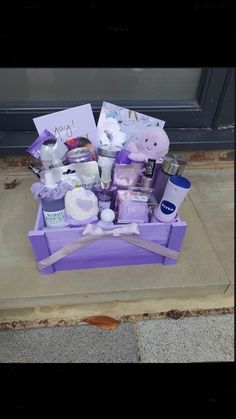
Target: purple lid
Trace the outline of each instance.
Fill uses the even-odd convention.
[[[130,153],[130,151],[126,149],[123,148],[118,154],[116,158],[115,163],[120,164],[131,164],[131,161],[128,156]]]

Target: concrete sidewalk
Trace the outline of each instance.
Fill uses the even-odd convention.
[[[191,181],[193,186],[188,199],[181,207],[181,216],[188,224],[188,229],[177,265],[168,266],[158,265],[146,265],[61,272],[45,276],[38,273],[27,235],[34,225],[37,209],[37,205],[29,188],[37,179],[24,168],[11,169],[10,173],[0,167],[0,203],[1,207],[0,230],[1,251],[0,256],[1,275],[0,288],[0,321],[56,317],[63,319],[67,310],[68,316],[77,317],[83,312],[83,316],[94,314],[120,315],[127,314],[139,314],[143,312],[158,312],[166,301],[171,302],[167,309],[178,308],[179,303],[187,309],[190,304],[190,308],[213,307],[233,307],[233,292],[234,270],[233,255],[234,233],[234,202],[233,195],[234,185],[234,168],[218,169],[186,169],[186,175]],[[15,178],[19,179],[20,183],[15,189],[9,190],[4,189],[3,184]],[[194,300],[193,306],[189,303],[190,299]]]
[[[184,317],[176,320],[172,319],[161,319],[122,323],[115,330],[109,331],[102,330],[94,326],[84,325],[35,329],[0,331],[0,363],[116,363],[178,363],[201,362],[221,362],[234,360],[234,315],[229,313],[224,315],[216,315],[189,317]]]
[[[54,275],[42,276],[37,271],[27,236],[28,232],[34,225],[37,207],[30,191],[30,185],[37,180],[23,168],[18,168],[17,173],[1,171],[0,164],[0,203],[1,207],[0,230],[1,251],[0,256],[1,277],[0,284],[0,362],[4,363],[15,362],[32,363],[36,362],[51,363],[148,363],[217,362],[234,360],[234,314],[203,315],[176,319],[156,318],[156,314],[174,309],[180,310],[213,309],[234,306],[233,290],[234,276],[234,188],[233,169],[186,169],[186,175],[191,181],[193,186],[189,197],[181,209],[181,217],[188,222],[188,229],[179,260],[175,266],[149,265],[78,271],[59,272]],[[78,324],[82,318],[95,315],[106,315],[123,320],[116,330],[107,331],[85,324]],[[21,182],[14,190],[5,190],[2,183],[10,181],[17,177]],[[144,313],[151,317],[152,313],[154,318],[144,320]],[[46,324],[46,328],[39,328],[40,324]],[[54,327],[62,324],[66,326]]]

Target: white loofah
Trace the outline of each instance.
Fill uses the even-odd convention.
[[[78,221],[82,221],[90,218],[97,215],[99,210],[96,195],[92,191],[84,189],[83,187],[78,187],[80,188],[75,188],[67,192],[65,196],[65,206],[66,214],[73,219]]]

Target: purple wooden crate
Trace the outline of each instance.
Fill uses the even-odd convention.
[[[86,269],[106,267],[148,264],[175,264],[176,260],[161,256],[142,248],[124,241],[120,240],[116,237],[105,237],[91,244],[68,255],[59,261],[40,271],[43,274],[51,274],[57,271]],[[45,225],[41,205],[39,207],[34,230],[29,232],[28,236],[37,262],[45,258],[66,245],[80,238],[84,227],[76,228],[65,228],[54,230],[46,228]],[[175,222],[169,224],[159,223],[139,224],[141,237],[154,243],[157,243],[180,252],[188,223],[181,221],[179,217]]]

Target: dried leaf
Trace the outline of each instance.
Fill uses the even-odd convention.
[[[182,312],[178,310],[168,310],[170,311],[166,312],[166,317],[168,318],[177,319],[181,317],[183,317],[183,312]]]
[[[129,119],[131,116],[132,111],[130,109],[128,112]]]
[[[138,117],[135,111],[134,110],[134,114],[137,121],[138,123]]]
[[[93,316],[87,317],[81,320],[83,322],[85,322],[91,325],[107,330],[113,330],[117,328],[119,326],[120,322],[120,321],[117,320],[108,316],[100,315],[96,315],[98,316]]]
[[[4,183],[4,189],[12,189],[16,187],[19,183],[17,179],[12,180],[14,181],[8,183]]]

